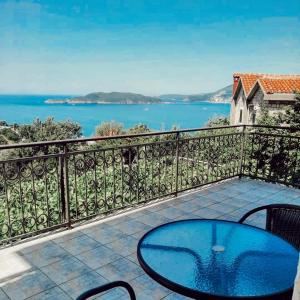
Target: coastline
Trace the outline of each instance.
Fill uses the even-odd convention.
[[[55,100],[49,99],[44,101],[45,104],[61,104],[80,105],[84,104],[105,105],[110,105],[114,104],[117,105],[121,104],[134,105],[143,105],[164,104],[175,104],[182,103],[186,104],[201,103],[205,103],[224,104],[230,104],[230,102],[226,101],[212,101],[208,100],[202,101],[183,101],[185,100],[179,101],[164,101],[158,102],[136,101],[138,102],[128,101],[113,102],[109,101],[83,101],[63,100]]]

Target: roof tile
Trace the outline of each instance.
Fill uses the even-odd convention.
[[[248,96],[253,87],[257,80],[261,83],[263,88],[266,93],[293,93],[296,91],[300,91],[300,75],[290,75],[272,74],[250,73],[234,73],[233,76],[235,77],[239,77],[242,83],[246,96]],[[236,89],[233,92],[234,95]]]

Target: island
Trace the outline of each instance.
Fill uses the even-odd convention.
[[[189,94],[170,94],[160,95],[159,98],[163,100],[174,101],[195,102],[201,102],[203,101],[215,103],[230,103],[232,95],[232,91],[233,85],[229,85],[225,87],[214,92],[205,93],[193,94],[187,95]]]
[[[167,104],[185,102],[199,102],[226,103],[230,103],[232,95],[232,84],[225,87],[214,92],[207,93],[191,94],[169,94],[161,95],[157,97],[147,96],[140,94],[128,92],[111,92],[107,93],[103,92],[98,92],[90,93],[84,96],[79,96],[63,99],[47,99],[44,103],[51,104],[162,104],[160,103]]]
[[[51,104],[143,104],[162,103],[161,99],[157,97],[145,96],[141,94],[132,93],[116,92],[105,93],[103,92],[97,92],[91,93],[84,96],[73,97],[66,99],[47,99],[44,103]]]

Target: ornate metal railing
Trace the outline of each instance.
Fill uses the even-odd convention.
[[[0,239],[2,243],[59,227],[68,226],[75,222],[96,216],[106,214],[115,210],[142,203],[229,178],[244,175],[292,185],[300,187],[300,158],[299,147],[300,137],[293,131],[286,128],[237,126],[226,126],[214,128],[195,129],[113,137],[106,137],[0,146]]]

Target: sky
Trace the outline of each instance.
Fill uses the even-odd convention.
[[[300,73],[300,0],[294,0],[123,0],[0,0],[0,94],[60,94],[79,95],[97,91],[124,91],[142,93],[146,95],[158,95],[168,93],[189,94],[214,91],[232,83],[232,72],[250,72],[292,74]]]

